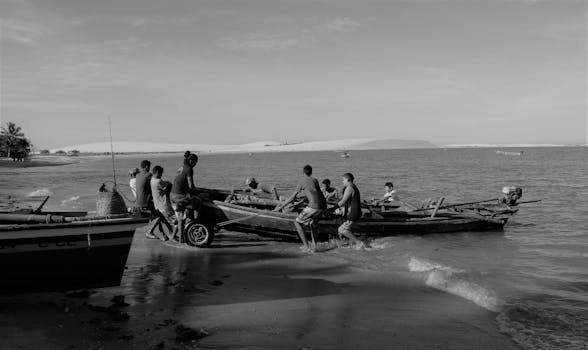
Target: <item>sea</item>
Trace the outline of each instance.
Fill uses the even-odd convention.
[[[536,200],[542,201],[519,205],[520,210],[501,231],[392,236],[374,240],[370,249],[329,252],[327,258],[339,259],[358,269],[405,274],[431,287],[459,296],[495,313],[496,327],[525,349],[588,349],[588,181],[586,164],[588,147],[545,147],[541,148],[501,149],[505,151],[524,151],[522,156],[498,154],[491,148],[366,150],[350,151],[351,157],[343,158],[339,152],[300,152],[237,154],[202,153],[195,169],[197,186],[228,189],[242,188],[247,177],[254,176],[259,182],[274,184],[282,195],[287,195],[295,187],[304,165],[311,164],[319,181],[328,177],[336,188],[341,188],[341,175],[347,171],[354,174],[363,199],[378,198],[384,193],[384,182],[392,181],[401,200],[416,203],[432,198],[445,197],[445,201],[451,203],[498,198],[503,186],[517,186],[523,189],[523,201]],[[103,182],[116,180],[123,192],[130,198],[128,171],[145,159],[164,167],[164,178],[172,179],[181,163],[183,156],[175,154],[118,156],[113,160],[107,157],[82,157],[78,163],[61,166],[29,168],[0,168],[0,193],[20,196],[51,195],[46,209],[94,211],[98,189]]]

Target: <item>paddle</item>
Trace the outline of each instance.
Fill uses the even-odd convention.
[[[498,199],[495,198],[491,199],[478,201],[470,202],[459,203],[441,206],[437,209],[444,209],[449,208],[462,206],[467,205],[478,204],[488,202],[495,201]],[[415,211],[425,211],[433,209],[434,208],[420,208],[418,209],[413,210]]]
[[[543,200],[531,200],[529,201],[523,201],[516,203],[516,205],[523,204],[533,203],[537,202],[541,202]]]

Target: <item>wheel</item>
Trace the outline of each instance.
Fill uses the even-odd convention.
[[[200,247],[208,247],[212,242],[214,238],[214,232],[212,228],[202,224],[194,222],[189,222],[186,226],[184,230],[183,241],[191,246]]]

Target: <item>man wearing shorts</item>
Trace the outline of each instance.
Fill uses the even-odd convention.
[[[184,218],[184,211],[188,210],[189,218],[197,218],[201,202],[196,193],[196,188],[194,184],[194,168],[198,162],[198,156],[187,150],[184,155],[184,160],[181,172],[175,177],[171,191],[170,198],[172,203],[175,207],[176,215],[178,223],[178,233],[180,238],[183,237],[185,220],[188,218]]]
[[[309,164],[303,167],[303,178],[292,195],[282,204],[276,207],[274,211],[279,211],[295,199],[298,194],[302,193],[308,200],[308,206],[305,207],[296,219],[295,222],[296,229],[303,243],[303,249],[310,250],[306,236],[302,225],[307,225],[311,226],[311,230],[314,222],[326,208],[326,201],[320,187],[318,180],[312,176],[312,168]]]
[[[345,187],[342,199],[338,202],[337,206],[343,208],[346,220],[339,226],[338,231],[339,235],[345,237],[358,246],[362,246],[363,244],[353,233],[354,224],[362,217],[360,193],[357,187],[354,183],[354,176],[350,173],[345,173],[342,177],[342,182]]]

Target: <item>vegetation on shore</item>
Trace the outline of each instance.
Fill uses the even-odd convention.
[[[25,137],[21,127],[12,122],[8,122],[6,127],[1,127],[0,136],[0,156],[12,158],[13,161],[22,161],[28,158],[31,151],[32,145],[31,141]]]

